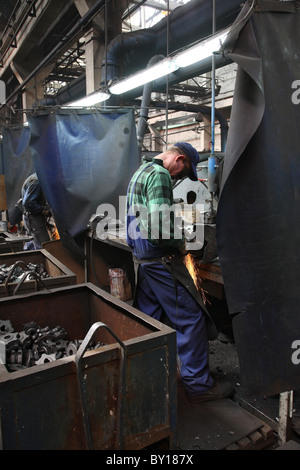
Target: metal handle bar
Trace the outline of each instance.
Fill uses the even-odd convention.
[[[27,266],[25,262],[20,260],[16,262],[15,262],[13,266],[11,268],[7,277],[5,281],[5,289],[7,297],[9,295],[8,288],[8,284],[16,267],[21,266],[25,266],[23,267],[27,268]]]
[[[33,276],[37,282],[35,285],[35,291],[37,291],[37,284],[40,283],[41,287],[48,290],[47,286],[44,283],[38,274],[32,271],[26,271],[22,276],[20,280],[15,288],[13,292],[13,295],[16,295],[20,287],[28,276]]]

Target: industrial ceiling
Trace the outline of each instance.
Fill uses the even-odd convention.
[[[87,57],[86,50],[88,41],[96,40],[103,45],[103,60],[112,43],[120,37],[123,49],[118,46],[118,52],[121,63],[119,73],[123,77],[146,65],[154,44],[151,39],[147,44],[144,33],[154,32],[161,44],[156,48],[166,54],[212,33],[212,0],[142,0],[138,1],[120,0],[2,0],[0,8],[0,79],[6,84],[6,107],[15,112],[24,108],[23,95],[29,88],[35,94],[34,101],[61,96],[66,89],[70,99],[86,95],[87,90],[82,84],[85,80]],[[176,76],[170,84],[169,93],[181,97],[185,100],[200,100],[209,93],[210,87],[200,86],[196,81],[188,84],[185,80],[198,76],[202,71],[192,70],[185,76]],[[240,2],[236,0],[225,1],[217,0],[217,28],[231,24],[240,11]],[[191,33],[193,25],[183,21],[185,16],[176,15],[176,10],[186,13],[192,12],[196,18],[194,28],[197,33]],[[134,37],[134,47],[129,43],[124,46],[127,36]],[[138,96],[127,96],[126,104]],[[62,105],[66,101],[65,97],[55,102]],[[37,92],[38,84],[42,84],[42,94]],[[86,33],[93,28],[92,38]]]

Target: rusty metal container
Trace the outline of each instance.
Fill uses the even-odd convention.
[[[25,322],[35,321],[42,327],[59,325],[66,329],[70,339],[84,339],[76,354],[43,364],[10,373],[5,365],[0,365],[0,400],[3,449],[65,450],[82,449],[112,450],[117,449],[134,450],[143,449],[157,442],[167,442],[170,449],[175,449],[177,419],[176,334],[174,330],[150,317],[92,284],[88,283],[53,290],[36,292],[28,295],[0,299],[1,318],[10,321],[16,331],[21,330]],[[87,346],[92,338],[105,344],[94,350],[87,350]]]
[[[5,231],[0,230],[0,254],[5,253],[13,253],[18,252],[23,250],[23,247],[25,243],[33,239],[32,238],[31,236],[21,236]]]
[[[76,284],[76,275],[62,263],[52,255],[45,250],[36,250],[34,251],[24,251],[16,253],[8,253],[0,255],[0,265],[12,266],[16,264],[24,269],[30,263],[43,265],[49,277],[41,279],[29,279],[29,277],[24,275],[22,279],[18,282],[9,282],[9,276],[5,283],[0,284],[0,297],[4,297],[28,293],[43,289],[49,289],[61,287],[69,285]]]

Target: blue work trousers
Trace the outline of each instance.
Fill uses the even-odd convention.
[[[177,345],[177,351],[181,364],[181,379],[188,393],[195,394],[206,391],[212,387],[214,382],[209,372],[208,349],[208,340],[204,313],[199,305],[185,288],[179,283],[174,282],[173,277],[163,265],[159,263],[144,263],[139,266],[135,300],[134,306],[158,321],[162,321],[163,312],[168,317],[176,331]]]
[[[43,248],[43,243],[49,242],[50,238],[46,226],[46,220],[42,214],[23,214],[23,220],[24,224],[27,234],[33,237],[32,243],[33,247],[29,249],[39,250]]]

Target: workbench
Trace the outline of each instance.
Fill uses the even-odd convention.
[[[102,287],[109,288],[109,282],[108,271],[110,267],[125,267],[131,284],[133,289],[135,283],[133,262],[131,250],[126,241],[126,235],[124,227],[108,231],[100,238],[96,235],[92,236],[92,232],[87,232],[85,239],[86,263],[84,263],[84,259],[62,246],[60,239],[43,245],[47,250],[59,259],[72,271],[76,273],[78,283],[85,282],[91,282]],[[203,288],[209,296],[213,297],[221,301],[225,299],[223,279],[219,260],[217,259],[209,263],[202,264],[200,258],[195,257],[202,282]]]
[[[224,283],[220,263],[218,259],[208,263],[202,264],[200,258],[195,257],[197,264],[200,277],[201,277],[204,290],[210,295],[219,299],[224,299]],[[125,260],[130,273],[133,270],[129,267],[133,264],[131,253],[131,250],[126,241],[125,229],[123,228],[112,231],[105,232],[105,238],[102,239],[97,237],[94,238],[95,242],[94,246],[100,245],[98,247],[99,251],[101,245],[103,250],[105,250],[109,247],[112,247],[122,251],[123,255],[120,260],[124,261]],[[92,237],[89,232],[86,237]]]

